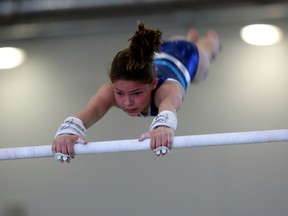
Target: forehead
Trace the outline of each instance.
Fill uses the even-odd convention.
[[[140,82],[136,81],[124,80],[118,80],[113,83],[115,89],[123,91],[133,91],[139,89],[145,89],[149,87],[149,85],[148,84],[144,84]]]

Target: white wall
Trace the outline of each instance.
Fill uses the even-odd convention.
[[[267,144],[201,148],[174,150],[172,154],[162,158],[157,158],[150,152],[119,153],[84,156],[77,157],[71,164],[61,164],[50,158],[7,161],[0,161],[0,215],[9,216],[94,215],[109,216],[156,215],[239,216],[272,215],[283,216],[288,214],[288,170],[287,143],[271,143]],[[50,144],[56,130],[63,119],[82,109],[100,85],[108,80],[106,71],[116,51],[126,46],[126,42],[133,32],[133,26],[131,32],[123,31],[82,36],[19,41],[12,43],[27,50],[28,60],[24,65],[12,70],[0,71],[0,124],[1,148],[8,147],[42,145]],[[279,44],[269,47],[254,47],[241,42],[239,35],[239,29],[244,22],[214,25],[222,39],[223,51],[213,65],[209,78],[203,84],[191,86],[189,90],[183,106],[178,115],[179,121],[177,135],[183,135],[287,128],[288,88],[288,60],[287,37]],[[148,128],[152,118],[130,118],[121,111],[113,109],[100,122],[89,130],[89,141],[124,139],[136,138]],[[165,36],[186,31],[184,26],[173,26],[173,21],[162,28]],[[287,33],[287,20],[282,20],[277,23]],[[208,23],[200,28],[201,33],[211,25]],[[161,28],[155,20],[147,23]],[[130,20],[122,23],[126,28]]]

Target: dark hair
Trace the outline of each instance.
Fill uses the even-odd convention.
[[[145,28],[144,23],[138,21],[138,29],[135,33],[133,37],[129,39],[130,43],[129,47],[118,52],[114,58],[110,71],[109,76],[111,81],[114,82],[120,79],[128,80],[139,81],[143,83],[151,83],[155,75],[153,68],[153,57],[155,53],[160,51],[161,40],[162,32],[158,30],[151,29]]]

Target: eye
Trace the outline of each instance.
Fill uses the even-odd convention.
[[[133,95],[138,96],[142,94],[142,92],[138,91],[140,92],[137,92],[133,93]]]
[[[119,91],[115,91],[115,94],[119,96],[123,96],[123,93]]]

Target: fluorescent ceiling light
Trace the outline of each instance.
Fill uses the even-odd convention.
[[[252,24],[254,25],[249,25],[242,28],[240,33],[242,38],[246,43],[258,46],[263,46],[272,45],[278,42],[282,39],[282,32],[280,28],[276,26],[264,24]]]
[[[22,49],[10,47],[2,47],[4,48],[0,48],[0,69],[11,69],[16,67],[20,65],[24,62],[25,58],[25,53]]]

